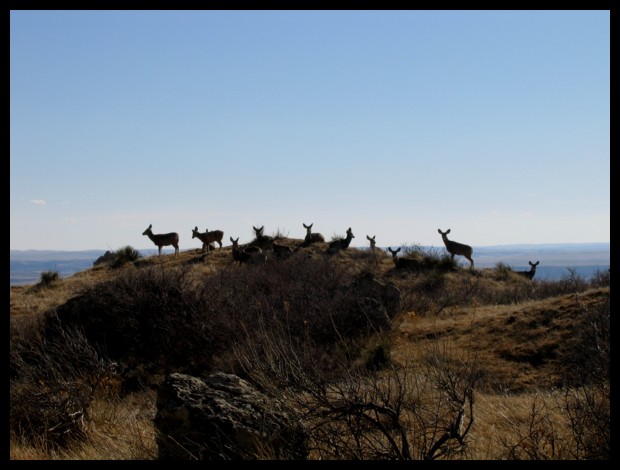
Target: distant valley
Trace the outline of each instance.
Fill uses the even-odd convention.
[[[477,268],[493,268],[500,262],[511,267],[515,270],[529,270],[528,261],[540,261],[535,279],[557,280],[569,274],[569,269],[587,279],[599,271],[606,271],[610,266],[610,243],[593,243],[591,244],[554,244],[510,245],[474,247],[474,260]],[[95,260],[107,250],[65,251],[41,250],[10,250],[10,286],[34,284],[39,281],[41,273],[48,271],[58,271],[61,277],[67,277],[92,267]],[[142,256],[157,255],[157,249],[139,249]],[[422,248],[433,250],[444,250],[443,246]],[[169,254],[173,251],[164,249],[164,253]]]

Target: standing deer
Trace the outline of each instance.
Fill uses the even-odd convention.
[[[413,258],[398,258],[397,253],[401,251],[401,247],[393,251],[389,246],[387,250],[392,254],[392,256],[396,270],[419,270],[421,266],[421,260]]]
[[[474,268],[474,262],[472,257],[473,253],[473,249],[471,246],[452,241],[447,238],[447,235],[452,231],[449,228],[446,232],[442,232],[439,228],[438,231],[442,236],[442,238],[447,250],[450,254],[453,262],[455,255],[459,255],[463,256],[471,262],[470,268]]]
[[[375,240],[376,235],[372,237],[372,238],[367,235],[366,236],[367,239],[370,243],[370,248],[371,250],[375,250],[376,241]]]
[[[311,231],[313,224],[313,223],[309,225],[309,226],[304,223],[302,223],[304,227],[307,231],[303,244],[304,247],[313,243],[321,242],[321,243],[325,242],[325,239],[322,234],[318,233],[312,233]]]
[[[346,250],[349,246],[352,239],[355,238],[350,227],[347,230],[347,237],[344,239],[338,239],[331,241],[328,247],[327,252],[329,254],[333,254],[341,250]]]
[[[211,244],[215,242],[219,243],[219,250],[223,249],[222,248],[222,239],[224,235],[224,232],[220,230],[209,231],[208,229],[203,233],[198,232],[198,227],[196,226],[192,231],[192,239],[197,238],[203,242],[202,249],[203,253],[207,247],[207,251],[210,251]]]
[[[179,252],[179,237],[178,233],[174,232],[169,233],[165,234],[153,234],[152,229],[152,224],[150,224],[148,228],[144,231],[142,235],[147,235],[151,240],[158,248],[158,256],[161,256],[162,247],[165,246],[172,245],[175,249],[175,256],[177,256]]]
[[[239,247],[238,242],[239,238],[238,236],[236,240],[231,237],[229,238],[232,243],[232,255],[234,260],[240,264],[249,263],[256,263],[265,262],[267,258],[263,251],[260,247],[256,246]]]
[[[531,263],[533,262],[529,261],[528,262],[531,267],[529,271],[517,271],[516,273],[520,275],[525,277],[530,280],[534,278],[536,272],[536,268],[539,263],[539,261],[535,262],[537,263]]]

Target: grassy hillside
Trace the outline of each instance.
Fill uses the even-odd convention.
[[[327,242],[302,248],[303,240],[279,238],[277,244],[291,247],[293,254],[279,259],[273,252],[273,239],[255,240],[269,256],[265,264],[237,264],[229,246],[206,254],[196,250],[95,267],[63,279],[46,278],[36,285],[11,287],[11,459],[155,459],[157,454],[153,421],[156,391],[166,373],[178,370],[200,376],[218,371],[238,374],[301,413],[313,431],[311,459],[608,459],[610,455],[609,374],[609,271],[586,282],[574,274],[559,281],[529,281],[500,263],[496,268],[470,270],[456,265],[441,252],[406,246],[399,255],[414,259],[414,269],[398,270],[387,253],[349,249],[327,256]],[[387,307],[377,289],[393,285],[400,291],[400,308]],[[352,412],[362,405],[376,414]]]

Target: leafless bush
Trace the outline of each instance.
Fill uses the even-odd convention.
[[[10,429],[12,434],[27,442],[44,442],[50,448],[63,446],[86,437],[86,423],[89,418],[89,407],[95,394],[106,381],[115,375],[114,364],[101,357],[90,344],[79,329],[64,326],[57,322],[53,325],[49,322],[44,342],[41,333],[42,324],[27,322],[23,325],[13,320],[11,327]]]
[[[611,378],[610,319],[610,305],[608,297],[602,307],[594,308],[582,307],[581,323],[575,330],[578,335],[569,339],[562,350],[563,364],[562,375],[567,389],[564,407],[569,418],[575,442],[575,458],[584,459],[611,459],[611,439],[610,382]]]
[[[611,460],[611,415],[609,382],[600,382],[587,387],[568,388],[564,400],[564,408],[568,417],[574,442],[572,454],[574,459],[584,460]]]
[[[575,335],[567,339],[560,351],[563,367],[561,371],[564,383],[569,386],[597,383],[607,383],[610,379],[610,300],[608,296],[606,302],[601,306],[592,308],[581,304],[581,314],[579,318],[579,323],[575,328]]]
[[[418,278],[401,289],[404,310],[413,310],[419,315],[437,315],[449,307],[464,306],[476,301],[480,293],[480,279],[475,275],[468,275],[457,283],[450,283],[446,278],[446,273],[442,271],[433,271]]]
[[[569,458],[566,454],[567,449],[566,442],[558,434],[555,423],[544,403],[535,401],[532,405],[528,419],[524,426],[520,427],[516,425],[514,427],[514,433],[508,438],[499,439],[505,449],[505,454],[501,458],[512,460],[545,460],[564,459]]]
[[[591,284],[582,276],[577,273],[575,269],[567,268],[568,273],[563,276],[560,280],[548,281],[549,280],[534,281],[535,289],[531,296],[532,299],[541,299],[556,296],[576,293],[584,291],[591,287]]]
[[[511,434],[499,439],[505,451],[496,457],[501,459],[522,460],[611,460],[611,437],[610,394],[609,383],[600,383],[584,387],[567,387],[554,399],[557,409],[553,409],[542,400],[535,400],[531,407],[529,415],[524,423],[515,423]]]
[[[474,389],[479,376],[477,366],[448,359],[444,351],[431,350],[425,362],[418,364],[414,373],[411,369],[398,369],[387,362],[382,374],[373,368],[357,367],[352,360],[352,356],[342,355],[338,374],[327,379],[308,352],[289,336],[285,326],[261,325],[263,339],[259,344],[248,336],[243,348],[236,347],[235,351],[248,377],[258,386],[303,421],[311,435],[313,459],[360,460],[395,459],[447,459],[464,457],[467,447],[467,437],[474,422]]]
[[[245,330],[251,332],[257,331],[259,321],[286,324],[288,334],[316,353],[316,359],[327,371],[340,360],[334,348],[346,338],[352,341],[388,329],[390,320],[380,302],[348,287],[353,276],[338,262],[323,256],[310,258],[299,255],[282,262],[258,266],[222,268],[216,274],[194,275],[190,266],[164,269],[160,266],[151,266],[120,273],[114,280],[99,284],[59,308],[58,315],[65,323],[79,325],[91,343],[122,365],[126,389],[131,390],[146,383],[151,376],[171,370],[199,375],[218,370],[237,373],[238,366],[229,350]]]
[[[610,287],[610,268],[609,268],[605,270],[597,270],[590,280],[590,284],[594,287]]]

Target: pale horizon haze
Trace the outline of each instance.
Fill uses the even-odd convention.
[[[305,237],[304,222],[328,240],[352,227],[354,247],[368,247],[367,234],[380,246],[415,244],[443,247],[439,230],[451,229],[449,239],[474,246],[610,242],[610,10],[488,11],[373,11],[131,11],[11,10],[10,15],[10,250],[82,250],[156,247],[142,232],[152,223],[154,233],[179,232],[181,251],[202,246],[191,230],[223,230],[225,246],[232,236],[244,244],[253,238],[253,226],[294,238]]]

